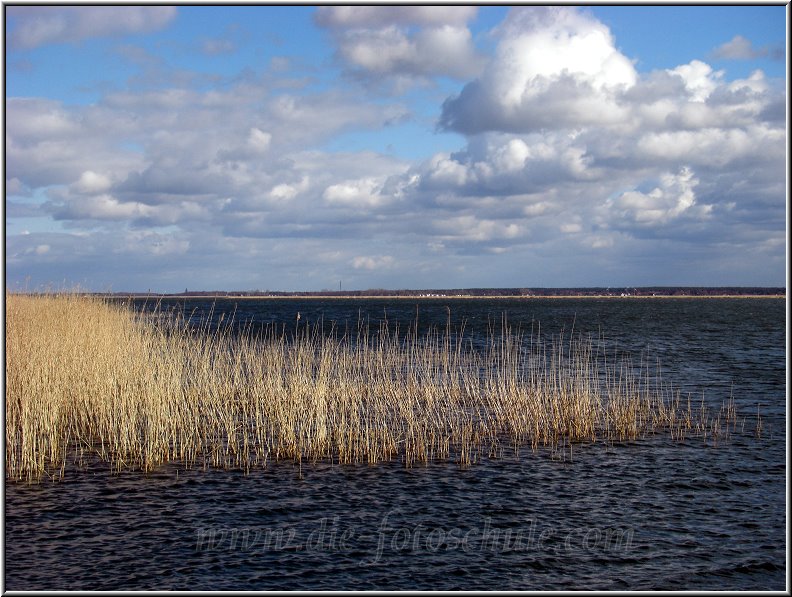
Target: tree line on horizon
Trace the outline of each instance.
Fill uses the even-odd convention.
[[[387,289],[299,291],[283,291],[257,290],[228,291],[210,290],[203,291],[187,290],[177,293],[138,293],[132,292],[96,293],[129,296],[176,296],[199,297],[205,296],[236,297],[253,297],[258,296],[281,297],[321,296],[338,297],[452,297],[479,296],[487,297],[502,296],[529,297],[564,296],[611,296],[615,297],[628,296],[708,296],[731,295],[761,296],[786,294],[786,289],[782,287],[731,286],[715,287],[651,286],[647,287],[597,287],[533,288],[476,288],[454,289]]]

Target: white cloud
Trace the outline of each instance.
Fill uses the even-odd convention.
[[[354,68],[376,75],[402,74],[416,76],[428,76],[439,74],[461,78],[474,75],[478,72],[481,60],[476,54],[473,46],[471,32],[466,28],[447,25],[422,30],[412,36],[406,31],[394,26],[373,30],[355,30],[344,33],[340,42],[339,53]]]
[[[523,7],[512,9],[506,20],[497,30],[500,37],[495,56],[480,78],[468,84],[458,96],[445,101],[441,122],[443,127],[465,133],[474,133],[490,130],[521,132],[557,126],[620,122],[624,117],[624,112],[617,100],[618,94],[636,84],[637,74],[632,63],[616,49],[611,33],[603,24],[571,7]]]
[[[106,175],[142,166],[141,154],[122,147],[120,141],[127,135],[132,136],[136,134],[127,114],[122,111],[115,114],[115,118],[107,118],[107,114],[100,107],[64,106],[61,102],[34,98],[9,98],[6,104],[6,156],[8,172],[13,172],[15,177],[31,189],[53,185],[74,183],[88,169]]]
[[[55,217],[63,219],[115,220],[127,220],[148,217],[154,213],[154,207],[137,202],[122,202],[109,194],[102,194],[97,196],[72,198],[63,204],[61,208],[55,210]]]
[[[316,15],[316,22],[322,26],[332,28],[362,28],[385,27],[392,25],[419,25],[423,26],[462,25],[476,17],[478,7],[472,6],[433,6],[405,5],[403,6],[322,6],[317,8]]]
[[[400,84],[408,84],[436,75],[464,78],[477,75],[483,65],[482,58],[478,55],[466,22],[476,15],[476,7],[428,6],[377,6],[331,7],[319,7],[316,14],[317,23],[331,30],[338,47],[339,57],[358,75],[380,82],[382,77],[391,77]]]
[[[679,67],[639,74],[603,24],[574,8],[523,7],[513,10],[494,36],[498,46],[485,70],[455,70],[474,43],[467,26],[476,8],[403,6],[319,9],[342,57],[349,50],[345,65],[359,75],[334,85],[325,77],[298,89],[279,85],[285,72],[248,73],[213,86],[191,75],[175,76],[163,61],[155,83],[138,90],[136,81],[85,106],[34,98],[7,98],[6,143],[10,274],[24,280],[26,268],[39,277],[71,268],[105,281],[122,273],[130,288],[191,286],[198,273],[205,287],[268,287],[274,278],[283,289],[362,286],[447,286],[477,284],[509,285],[505,272],[520,272],[527,285],[555,285],[559,275],[576,274],[575,284],[597,283],[602,271],[644,272],[668,259],[685,268],[686,251],[695,248],[714,254],[733,241],[745,255],[763,255],[755,275],[746,264],[746,281],[772,279],[783,262],[785,231],[786,98],[783,86],[760,71],[735,80],[695,57]],[[431,152],[418,143],[411,161],[380,151],[340,151],[347,139],[357,142],[376,132],[381,147],[414,131],[419,118],[409,108],[438,95],[439,87],[423,87],[396,100],[359,83],[364,77],[429,81],[451,74],[476,78],[443,106],[441,125],[468,136],[456,150]],[[293,69],[292,58],[275,61],[278,68]],[[179,271],[191,271],[189,280],[175,282]],[[553,50],[540,61],[540,47]],[[42,233],[46,226],[64,233]]]
[[[461,187],[467,182],[468,176],[468,171],[466,167],[450,156],[450,154],[437,154],[428,161],[428,170],[424,178],[424,184],[430,184],[439,183],[444,186],[450,186]]]
[[[589,239],[589,246],[593,249],[603,249],[612,247],[614,245],[614,241],[611,237],[594,236]]]
[[[211,219],[213,210],[217,209],[221,201],[201,201],[196,198],[179,197],[159,204],[137,200],[135,196],[129,197],[123,191],[123,185],[114,185],[109,177],[86,170],[77,182],[67,187],[54,187],[47,192],[49,200],[43,204],[42,208],[51,214],[54,219],[94,228],[104,223],[114,223],[119,222],[137,226],[161,226],[175,224],[185,225],[191,222]],[[117,196],[110,191],[114,188],[121,193]]]
[[[270,133],[264,132],[254,126],[250,131],[248,141],[249,146],[255,151],[260,152],[265,152],[269,147],[271,142],[272,136]]]
[[[632,63],[615,48],[613,39],[606,26],[574,9],[566,7],[526,7],[514,10],[500,28],[502,40],[498,47],[498,61],[490,80],[495,86],[494,93],[501,94],[505,106],[517,106],[527,97],[534,97],[547,91],[553,82],[565,76],[587,83],[596,91],[617,87],[629,87],[635,83],[637,76]]]
[[[523,169],[526,161],[531,155],[531,150],[525,142],[521,139],[512,139],[499,149],[494,157],[494,164],[498,170],[509,172]]]
[[[645,193],[635,190],[625,192],[613,201],[613,208],[623,216],[640,225],[653,226],[665,224],[685,214],[700,218],[706,218],[712,210],[712,205],[696,205],[695,187],[699,184],[699,180],[694,177],[694,173],[689,168],[683,167],[677,174],[665,173],[661,175],[659,185],[650,191]]]
[[[74,136],[80,129],[79,119],[74,115],[69,113],[58,101],[35,98],[16,98],[12,97],[7,99],[7,109],[16,116],[7,123],[9,135],[16,138],[23,138],[27,141],[47,141]]]
[[[417,169],[420,189],[438,192],[443,190],[471,195],[512,195],[543,190],[565,180],[589,180],[598,169],[592,165],[584,143],[574,135],[548,132],[543,134],[535,133],[524,135],[483,134],[473,138],[465,149],[454,154],[440,153],[433,156]]]
[[[515,241],[543,247],[554,244],[549,229],[567,234],[567,242],[581,250],[594,248],[618,253],[637,241],[665,239],[705,245],[719,238],[740,235],[757,224],[757,237],[776,234],[783,226],[785,119],[779,116],[783,90],[757,70],[745,79],[728,80],[726,74],[697,59],[677,67],[638,75],[631,61],[616,50],[615,42],[602,24],[573,8],[516,8],[497,30],[499,42],[494,58],[481,76],[444,103],[440,126],[469,136],[466,147],[451,154],[438,154],[411,171],[420,177],[415,190],[431,207],[454,209],[459,235],[444,237],[448,247],[458,238],[492,240],[493,223],[510,222],[522,230]],[[752,214],[752,225],[736,215],[742,200]],[[543,58],[540,49],[554,49]]]
[[[74,190],[79,193],[94,194],[103,193],[109,190],[112,185],[112,180],[108,175],[102,174],[87,170],[82,173],[79,180],[73,186]]]
[[[693,102],[704,102],[712,92],[720,83],[723,77],[724,71],[713,71],[711,66],[699,60],[694,60],[689,63],[666,71],[672,74],[681,77]]]
[[[277,201],[290,201],[296,197],[302,192],[305,192],[310,186],[310,179],[306,175],[300,182],[295,184],[282,183],[273,187],[269,194],[271,198]]]
[[[442,240],[458,242],[462,241],[479,243],[493,241],[500,241],[517,238],[522,233],[520,226],[515,223],[482,218],[472,215],[451,216],[434,222],[433,227],[437,232]]]
[[[402,104],[389,104],[380,106],[353,98],[351,94],[338,91],[332,91],[327,93],[304,96],[284,94],[274,98],[268,106],[269,116],[285,134],[281,137],[282,141],[297,146],[316,143],[329,136],[348,129],[378,128],[407,117],[409,113]]]
[[[530,217],[535,217],[543,215],[549,213],[553,208],[552,203],[545,201],[541,201],[527,205],[523,209],[523,215]]]
[[[169,6],[14,6],[8,8],[8,15],[12,20],[12,28],[8,34],[13,47],[28,49],[51,43],[77,42],[89,38],[151,32],[163,28],[176,16],[177,7]]]
[[[746,166],[764,151],[767,158],[780,157],[782,140],[785,136],[783,131],[760,123],[753,126],[733,129],[705,128],[698,130],[685,130],[654,132],[648,132],[638,138],[635,148],[644,161],[657,160],[661,163],[682,163],[697,164],[714,168],[723,168],[731,165],[739,167],[740,160],[747,160]]]
[[[320,208],[321,194],[326,188],[369,177],[380,187],[388,176],[404,170],[399,160],[367,152],[352,154],[305,151],[341,130],[378,129],[404,112],[398,104],[372,105],[349,93],[333,91],[299,97],[288,95],[269,97],[264,84],[252,85],[246,81],[227,89],[201,92],[178,88],[155,91],[115,93],[90,106],[66,106],[57,101],[11,98],[7,103],[6,160],[15,190],[49,187],[49,212],[72,227],[84,224],[94,230],[99,223],[124,222],[128,225],[186,224],[198,220],[214,222],[225,234],[287,234],[287,228],[277,232],[278,224],[292,217],[286,204],[300,202],[305,223],[291,229],[307,234],[335,234],[332,229],[347,226],[336,213],[355,205],[368,209],[386,202],[369,180],[354,196],[329,195],[332,201]]]
[[[368,178],[354,180],[350,180],[328,186],[323,193],[323,197],[326,202],[331,205],[336,205],[347,206],[355,208],[362,208],[378,206],[387,199],[380,194],[382,182],[374,178]]]
[[[737,79],[728,84],[728,90],[735,93],[742,92],[746,92],[749,94],[758,94],[760,98],[761,95],[768,91],[769,87],[768,87],[764,73],[760,70],[756,70],[751,73],[747,79]]]

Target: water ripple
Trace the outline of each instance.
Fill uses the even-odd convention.
[[[529,329],[532,321],[540,321],[548,334],[574,322],[576,330],[614,332],[612,340],[632,351],[658,352],[667,375],[716,405],[733,393],[746,428],[715,447],[696,438],[678,442],[659,436],[634,442],[582,444],[563,456],[549,450],[523,450],[464,469],[440,461],[406,470],[399,461],[374,466],[276,463],[255,471],[180,470],[173,464],[149,474],[92,469],[73,472],[60,483],[6,483],[5,507],[6,585],[7,590],[376,590],[399,589],[476,590],[701,590],[714,589],[783,590],[785,586],[785,301],[570,301],[459,302],[455,316],[481,328],[507,308],[511,322]],[[295,308],[305,316],[354,323],[360,309],[375,320],[386,306],[389,320],[410,322],[415,304],[272,301],[242,301],[236,317],[256,316],[262,321],[290,322]],[[447,313],[444,301],[421,302],[421,322],[444,324]],[[751,418],[760,402],[763,421],[772,432],[756,438]]]

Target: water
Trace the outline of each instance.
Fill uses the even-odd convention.
[[[189,470],[171,464],[147,475],[137,472],[114,474],[96,468],[68,472],[63,482],[32,485],[5,482],[5,589],[10,590],[285,590],[401,589],[446,590],[664,590],[785,590],[786,381],[785,300],[779,299],[348,300],[290,300],[173,301],[197,320],[211,312],[215,321],[228,319],[235,308],[234,321],[284,326],[292,334],[296,325],[335,322],[342,331],[368,319],[373,330],[385,319],[406,329],[418,318],[419,330],[445,325],[450,313],[452,327],[466,321],[466,334],[478,339],[492,325],[499,329],[504,311],[510,325],[552,336],[562,330],[602,336],[618,349],[660,360],[665,378],[716,408],[733,394],[741,423],[728,440],[715,446],[696,437],[677,443],[662,435],[626,444],[580,444],[565,452],[525,449],[463,469],[447,461],[407,469],[398,461],[373,466],[277,463],[253,472]],[[763,423],[761,437],[756,434],[757,406]]]

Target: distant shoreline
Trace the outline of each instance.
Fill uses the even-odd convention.
[[[555,299],[748,299],[752,298],[771,299],[781,299],[786,298],[786,294],[733,294],[711,295],[561,295],[350,295],[293,294],[283,295],[275,295],[267,294],[257,295],[211,294],[202,295],[119,293],[112,294],[102,293],[94,293],[100,296],[106,296],[110,298],[130,298],[141,299],[145,298],[166,299],[223,299],[246,300],[272,300],[295,299],[338,300],[360,299],[371,300],[381,299],[396,300],[459,300],[482,299],[490,300],[517,299],[530,300]]]
[[[723,299],[758,298],[786,299],[786,288],[777,286],[645,286],[641,287],[486,287],[415,289],[395,289],[372,288],[361,290],[339,290],[299,291],[277,290],[185,290],[185,292],[172,292],[108,291],[100,292],[82,291],[78,288],[71,290],[36,292],[23,292],[19,294],[43,295],[76,293],[98,297],[121,299],[127,298],[160,300],[165,299],[224,299],[247,300],[292,299],[348,300],[352,299],[425,300],[506,299],[510,300],[565,299],[692,299],[702,298]]]

